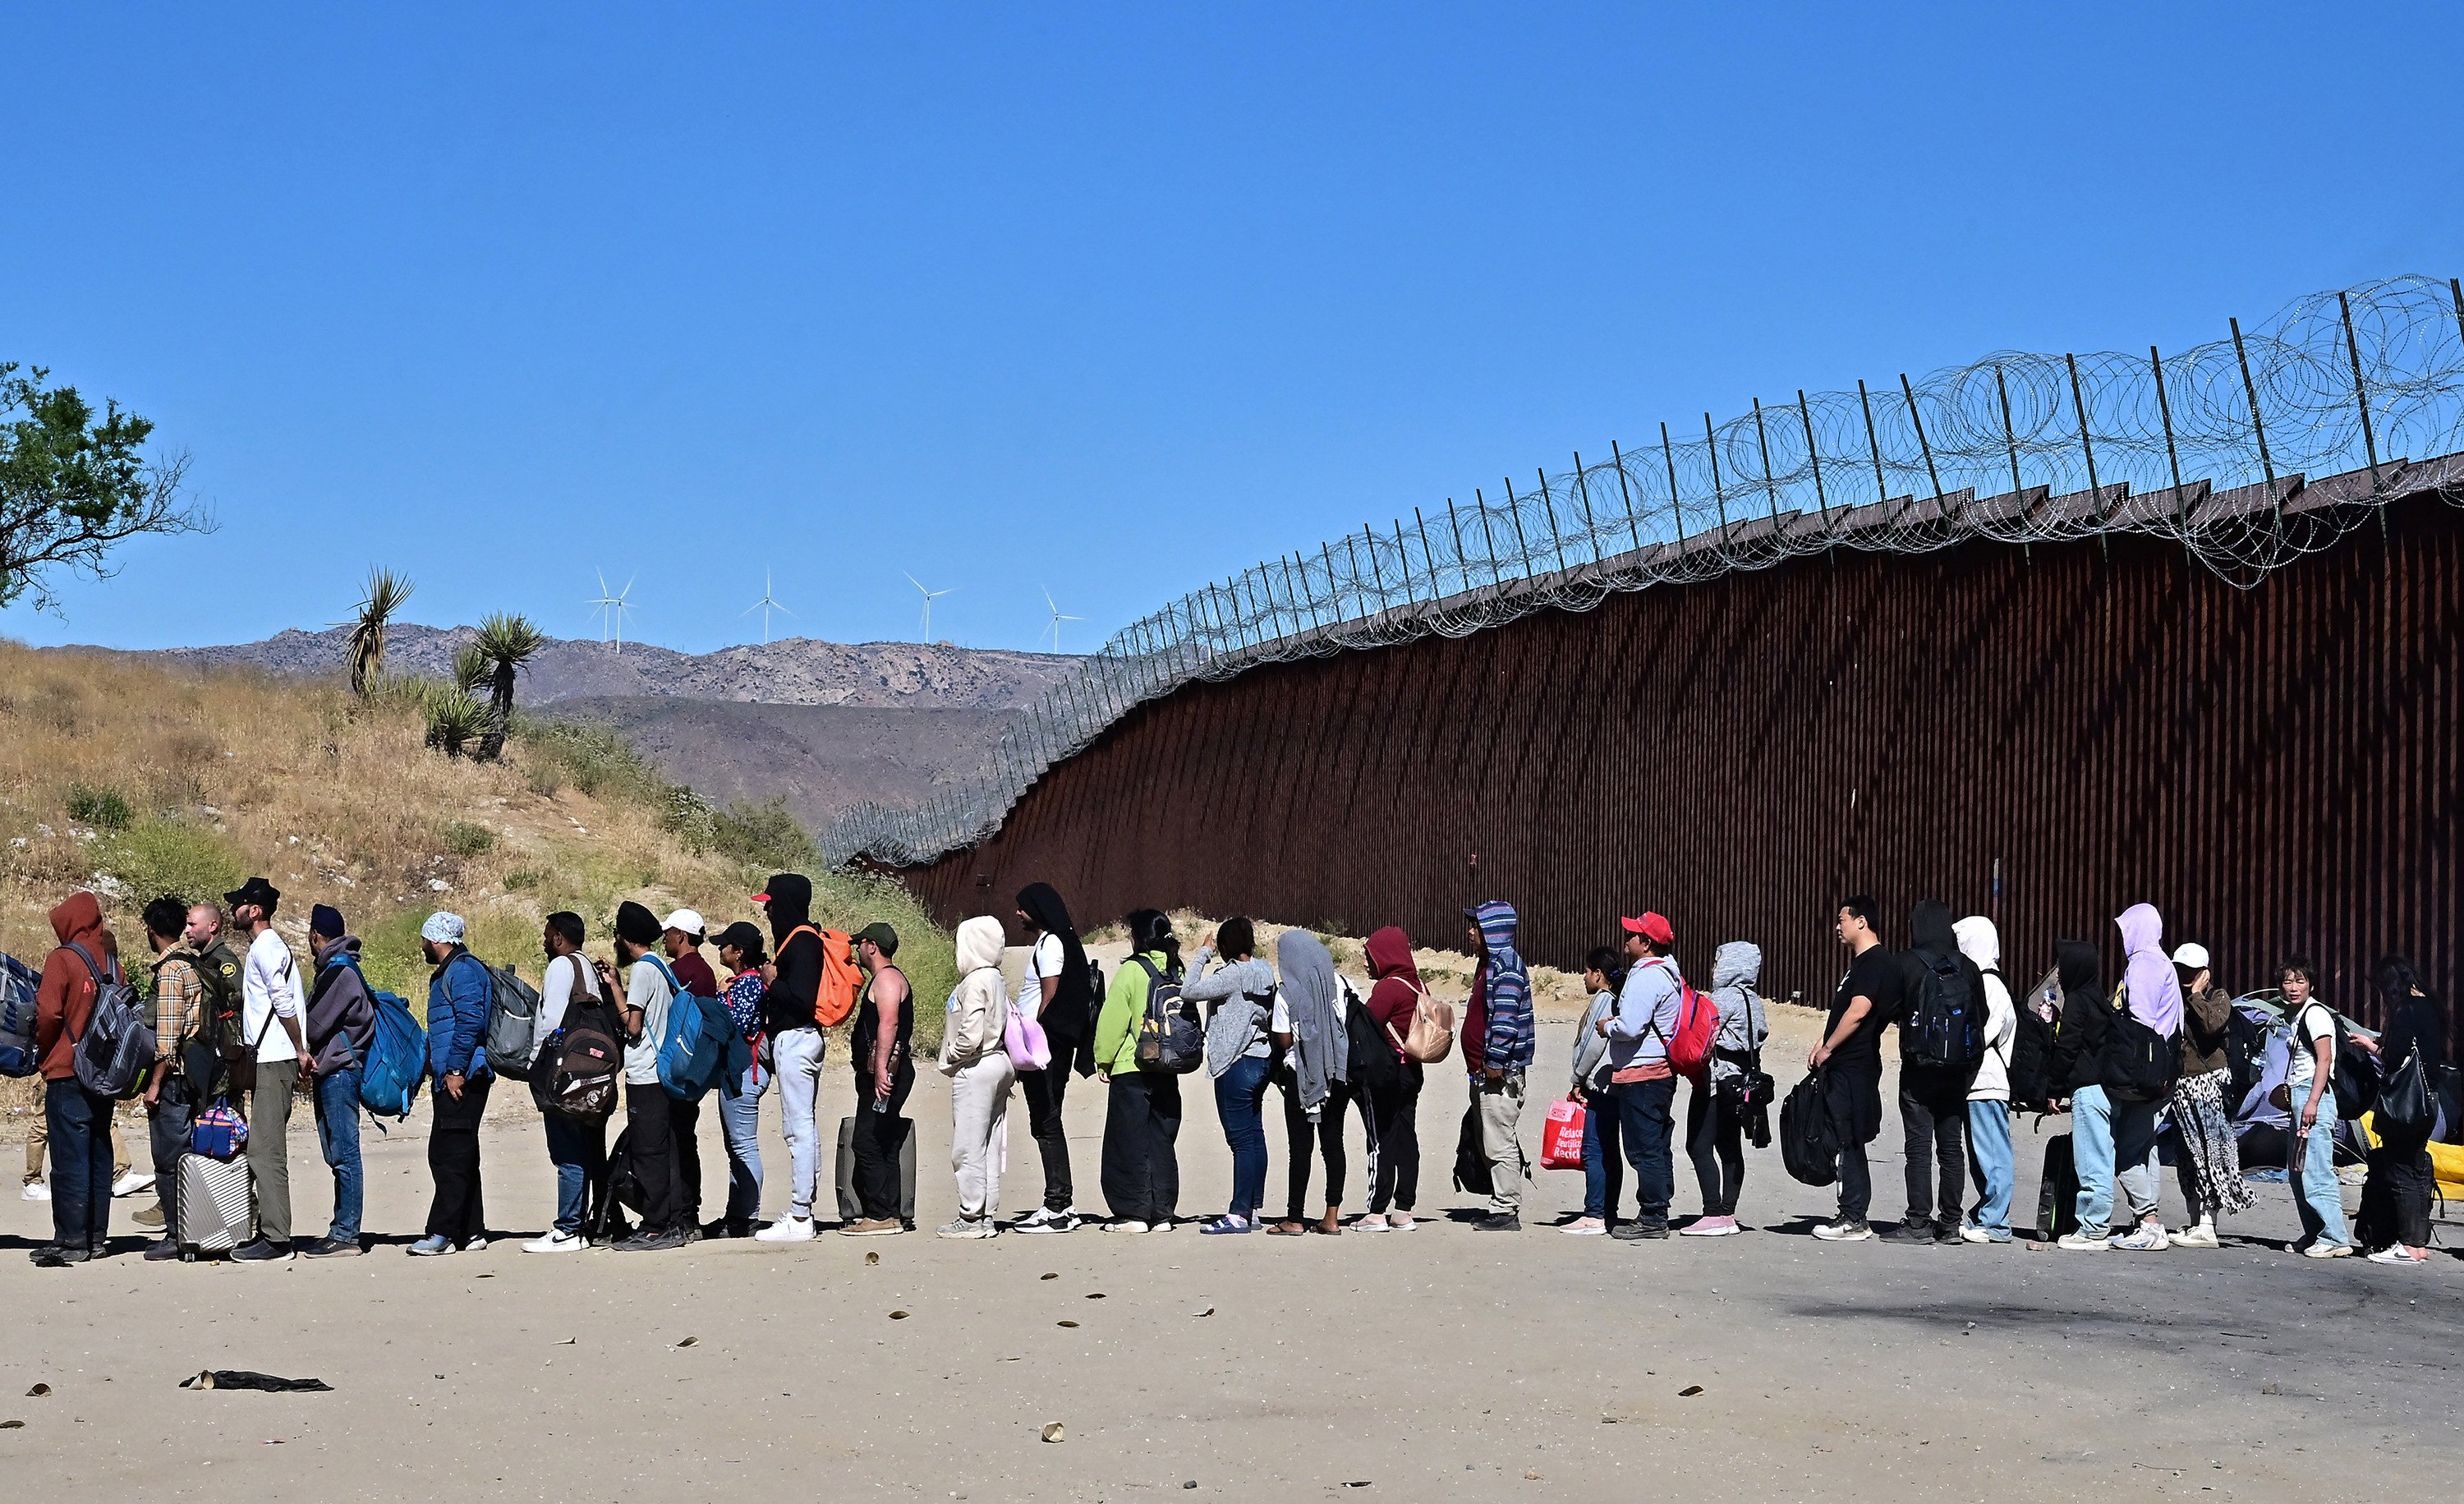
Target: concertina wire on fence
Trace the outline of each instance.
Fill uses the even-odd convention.
[[[827,860],[917,867],[985,839],[1042,772],[1085,747],[1132,707],[1197,679],[1222,679],[1263,663],[1399,643],[1431,633],[1461,637],[1540,609],[1589,610],[1612,593],[1698,581],[1837,548],[1920,552],[1980,538],[2023,544],[2124,532],[2175,541],[2218,576],[2243,586],[2367,523],[2375,504],[2464,478],[2464,285],[2409,276],[2299,299],[2270,322],[2184,351],[2058,356],[2007,351],[1926,376],[1762,403],[1723,422],[1662,426],[1652,437],[1487,488],[1251,568],[1174,601],[1117,633],[1020,716],[979,775],[915,808],[862,804],[836,820],[822,842]]]

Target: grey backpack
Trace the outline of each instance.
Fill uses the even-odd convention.
[[[483,1044],[490,1068],[495,1074],[518,1081],[529,1080],[540,1040],[538,1031],[541,1000],[539,992],[519,978],[512,968],[482,964],[492,982],[492,999]]]
[[[95,982],[96,997],[86,1028],[73,1040],[73,1062],[77,1079],[91,1093],[114,1099],[131,1098],[143,1088],[157,1052],[157,1030],[116,962],[107,968],[80,944],[66,946],[79,957]]]

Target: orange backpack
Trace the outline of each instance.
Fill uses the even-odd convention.
[[[817,1025],[825,1028],[834,1028],[850,1017],[865,986],[865,975],[855,958],[853,938],[847,932],[800,924],[779,942],[781,950],[799,934],[811,934],[819,940],[822,954],[821,975],[817,984],[814,1014]]]

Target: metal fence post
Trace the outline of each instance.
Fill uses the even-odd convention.
[[[2387,541],[2387,533],[2384,489],[2376,449],[2367,393],[2351,318],[2348,294],[2341,291],[2338,295],[2343,324],[2347,343],[2362,430],[2377,507],[2377,517],[2383,543]]]
[[[2237,318],[2229,321],[2252,418],[2264,477],[2273,506],[2274,524],[2280,540],[2282,514],[2282,499],[2277,486],[2267,441],[2263,420]]]

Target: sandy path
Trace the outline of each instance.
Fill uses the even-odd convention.
[[[2464,1327],[2464,1283],[2445,1257],[2421,1272],[2306,1262],[2262,1247],[2145,1256],[1819,1245],[1800,1232],[1829,1197],[1785,1179],[1773,1150],[1755,1154],[1745,1199],[1748,1237],[1638,1245],[1557,1236],[1547,1224],[1580,1202],[1579,1174],[1541,1173],[1520,1236],[1482,1235],[1441,1219],[1407,1237],[1006,1236],[988,1243],[835,1239],[789,1249],[720,1241],[664,1255],[524,1256],[512,1242],[449,1260],[405,1259],[428,1193],[420,1122],[369,1145],[369,1228],[389,1241],[363,1259],[258,1267],[146,1265],[132,1257],[50,1273],[0,1253],[0,1299],[13,1315],[0,1363],[0,1451],[57,1497],[757,1497],[1133,1498],[1269,1490],[1269,1496],[1597,1498],[1679,1488],[1704,1497],[2069,1498],[2107,1493],[2275,1498],[2350,1493],[2359,1449],[2374,1493],[2450,1479],[2457,1458],[2444,1376]],[[552,1210],[552,1177],[536,1127],[516,1108],[490,1125],[485,1162],[493,1225],[527,1236]],[[1422,1107],[1424,1215],[1470,1205],[1445,1183],[1465,1087],[1453,1068],[1433,1071]],[[1230,1169],[1204,1085],[1192,1084],[1181,1139],[1187,1214],[1220,1206]],[[951,1213],[946,1088],[929,1073],[916,1094],[924,1226]],[[175,1380],[210,1364],[326,1378],[335,1394],[181,1393]],[[1074,1082],[1069,1113],[1082,1205],[1094,1205],[1101,1090]],[[1041,1183],[1022,1105],[1012,1113],[1006,1208],[1033,1205]],[[318,1228],[328,1205],[312,1139],[293,1144],[298,1224]],[[43,1206],[0,1204],[0,1249],[23,1250],[47,1227]],[[2280,1239],[2295,1223],[2280,1186],[2234,1231]],[[1897,1207],[1896,1134],[1876,1146],[1879,1212]],[[1545,1027],[1539,1082],[1562,1080],[1572,1028]],[[773,1099],[764,1105],[772,1211],[786,1175]],[[825,1119],[849,1110],[849,1079],[833,1062]],[[714,1113],[705,1114],[704,1165],[722,1166]],[[1272,1129],[1271,1202],[1283,1186],[1282,1135]],[[1681,1158],[1678,1211],[1698,1204]],[[2035,1205],[2032,1161],[2018,1205]]]

